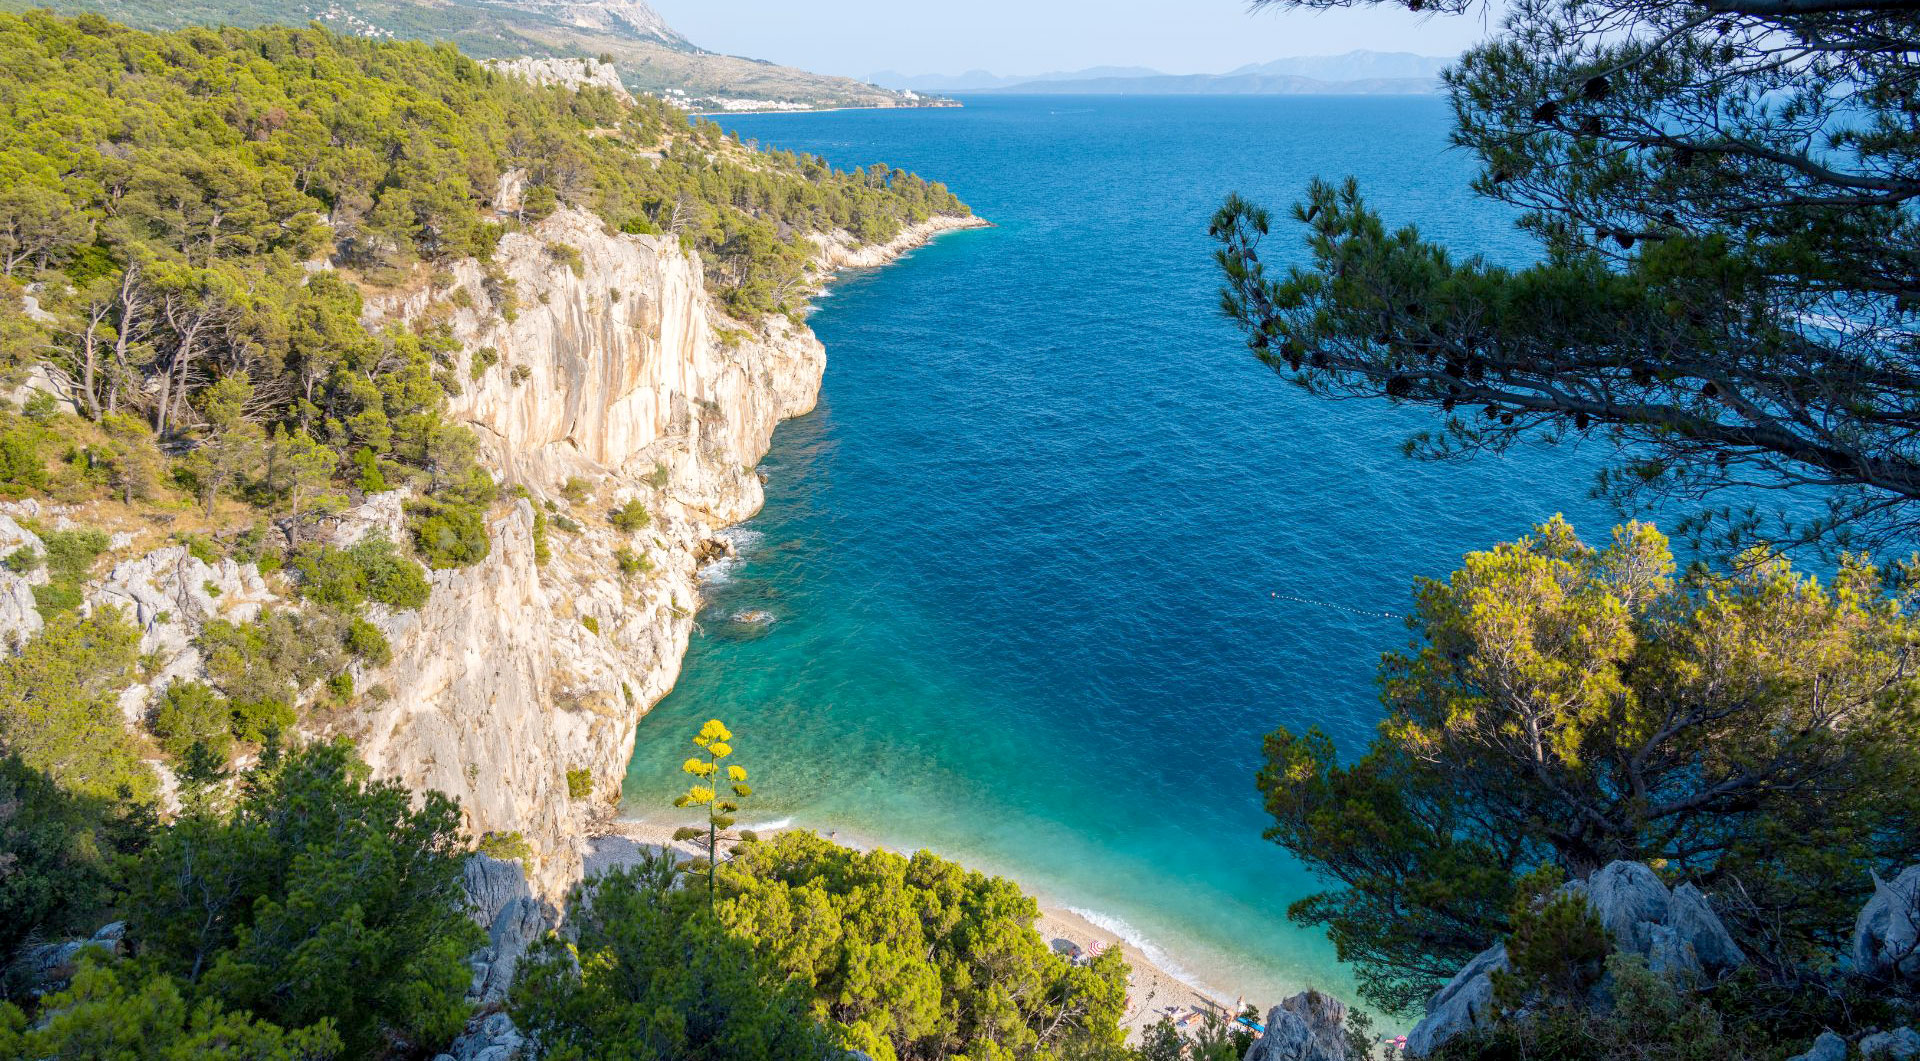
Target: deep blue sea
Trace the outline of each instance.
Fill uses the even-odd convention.
[[[1408,461],[1398,447],[1426,414],[1308,397],[1255,362],[1219,314],[1207,220],[1235,189],[1281,208],[1296,200],[1312,176],[1358,176],[1377,208],[1457,247],[1518,263],[1534,252],[1508,214],[1471,196],[1472,159],[1448,148],[1446,105],[1427,98],[1046,99],[974,98],[965,109],[731,117],[742,136],[857,166],[883,160],[946,182],[997,228],[951,235],[888,269],[843,277],[812,318],[830,358],[820,410],[781,428],[764,466],[771,477],[767,509],[739,533],[745,559],[716,578],[678,689],[642,723],[625,795],[630,816],[667,821],[688,739],[701,719],[722,717],[760,790],[747,822],[783,819],[909,850],[922,846],[1019,879],[1044,897],[1123,926],[1216,993],[1268,1004],[1308,984],[1352,995],[1328,942],[1284,916],[1316,883],[1281,849],[1261,839],[1265,818],[1254,784],[1263,733],[1321,725],[1349,752],[1363,746],[1380,713],[1373,681],[1379,656],[1409,637],[1400,620],[1414,578],[1448,574],[1464,552],[1513,537],[1559,511],[1601,537],[1613,514],[1587,497],[1599,452],[1537,449],[1445,467]],[[768,609],[779,621],[761,632],[728,621],[743,609]],[[1268,261],[1301,245],[1290,221],[1277,225]]]

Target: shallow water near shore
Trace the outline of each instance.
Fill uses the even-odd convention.
[[[1598,451],[1530,449],[1458,466],[1412,463],[1399,443],[1431,420],[1423,413],[1309,398],[1256,363],[1219,315],[1207,220],[1231,190],[1285,208],[1314,176],[1355,176],[1387,219],[1514,264],[1534,252],[1505,212],[1471,197],[1472,159],[1446,148],[1447,107],[1428,98],[1047,99],[974,98],[966,109],[727,117],[743,137],[857,166],[883,160],[947,182],[997,228],[950,234],[891,268],[843,276],[811,321],[830,353],[821,409],[781,428],[764,466],[770,478],[766,511],[735,533],[741,559],[710,574],[706,607],[677,690],[642,722],[624,796],[628,816],[668,822],[688,739],[706,717],[724,718],[759,790],[746,821],[782,819],[906,849],[926,847],[1001,874],[1134,940],[1216,995],[1268,1004],[1309,985],[1352,998],[1352,980],[1320,933],[1288,922],[1285,909],[1316,886],[1300,864],[1260,835],[1267,823],[1254,785],[1263,733],[1320,725],[1347,754],[1362,749],[1380,712],[1372,681],[1380,654],[1407,642],[1400,620],[1413,579],[1453,571],[1462,553],[1513,537],[1559,511],[1597,539],[1613,515],[1587,497]],[[1298,257],[1297,227],[1281,215],[1266,258]]]

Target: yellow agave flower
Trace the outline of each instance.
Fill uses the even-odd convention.
[[[731,749],[729,744],[722,742],[711,745],[709,751],[717,758],[725,758],[731,754]]]
[[[715,791],[711,787],[701,786],[693,786],[688,793],[689,800],[693,803],[700,804],[711,803],[715,797]]]
[[[743,782],[747,780],[748,774],[745,768],[738,766],[729,766],[727,771],[729,779],[734,782]]]
[[[698,758],[689,758],[683,764],[683,772],[697,776],[704,776],[708,768],[708,764]]]
[[[720,720],[714,719],[705,723],[700,731],[697,741],[703,745],[718,741],[724,742],[731,739],[731,734]]]

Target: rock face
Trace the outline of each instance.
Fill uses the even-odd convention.
[[[1847,1050],[1846,1040],[1830,1031],[1820,1033],[1812,1047],[1807,1052],[1790,1060],[1792,1061],[1845,1061]]]
[[[1920,1034],[1910,1028],[1902,1027],[1889,1032],[1875,1034],[1863,1038],[1860,1043],[1860,1053],[1865,1059],[1884,1058],[1894,1061],[1906,1061],[1920,1055]]]
[[[1612,937],[1616,949],[1645,958],[1650,968],[1685,983],[1718,976],[1745,963],[1746,959],[1702,894],[1689,883],[1670,891],[1650,868],[1641,863],[1614,862],[1594,873],[1587,881],[1568,884],[1564,890],[1583,895]]]
[[[503,1002],[511,986],[519,962],[528,948],[554,927],[556,920],[549,908],[534,897],[520,864],[477,854],[466,863],[464,885],[473,920],[489,933],[489,945],[473,958],[474,980],[468,995],[477,1005]]]
[[[1316,991],[1308,991],[1287,1000],[1270,1011],[1267,1017],[1264,1035],[1248,1050],[1244,1061],[1349,1061],[1349,1046],[1345,1031],[1347,1007],[1337,1000]]]
[[[544,86],[559,86],[574,90],[591,87],[606,89],[622,100],[631,103],[632,98],[619,76],[617,68],[594,59],[547,58],[521,57],[522,58],[488,60],[483,64],[500,73]]]
[[[1587,880],[1568,883],[1562,892],[1582,895],[1610,935],[1617,950],[1645,958],[1649,968],[1684,984],[1698,984],[1742,966],[1746,959],[1702,893],[1688,883],[1669,890],[1650,868],[1641,863],[1615,862],[1593,873]],[[1420,1058],[1457,1035],[1489,1027],[1494,1017],[1492,976],[1510,968],[1504,943],[1478,955],[1429,1001],[1424,1018],[1409,1036],[1408,1055]]]
[[[1920,864],[1905,869],[1891,884],[1874,875],[1875,895],[1864,907],[1856,922],[1853,945],[1853,961],[1857,972],[1870,976],[1920,977]]]
[[[1505,944],[1498,944],[1472,959],[1427,1004],[1425,1016],[1408,1036],[1407,1055],[1422,1058],[1444,1043],[1462,1034],[1490,1027],[1495,1015],[1494,1010],[1492,974],[1509,970],[1510,966]]]
[[[0,567],[0,652],[11,652],[38,633],[43,628],[43,621],[37,610],[31,587],[46,581],[45,570],[38,568],[24,575]],[[10,516],[0,514],[0,560],[10,559],[18,555],[44,554],[43,542]]]
[[[475,1018],[469,1022],[467,1032],[453,1042],[448,1052],[438,1055],[433,1061],[513,1061],[522,1056],[525,1039],[506,1012],[497,1012]]]
[[[612,234],[591,214],[562,209],[531,231],[503,238],[491,278],[480,262],[461,262],[441,290],[395,296],[369,304],[373,321],[404,321],[455,304],[449,323],[469,355],[490,348],[499,360],[452,401],[451,413],[477,428],[484,462],[529,496],[492,520],[492,555],[472,569],[435,572],[432,597],[419,612],[381,617],[396,654],[392,665],[356,683],[385,693],[335,728],[354,737],[376,773],[459,797],[473,832],[519,832],[533,845],[535,890],[557,896],[578,873],[582,817],[617,798],[638,720],[676,681],[699,602],[697,553],[722,528],[753,515],[764,500],[757,466],[779,421],[813,409],[825,363],[825,350],[808,330],[779,319],[761,334],[730,330],[706,293],[700,264],[668,240]],[[344,521],[343,532],[389,526],[400,519],[399,501],[383,494]],[[606,524],[608,511],[637,499],[651,514],[648,527],[624,533]],[[536,561],[536,508],[552,504],[551,560]],[[567,773],[587,770],[595,796],[583,807],[568,794]],[[511,281],[518,312],[507,322],[500,278]],[[570,503],[562,490],[571,478],[586,484],[587,500]],[[623,575],[622,550],[647,570]],[[557,529],[560,516],[579,524],[578,534]]]

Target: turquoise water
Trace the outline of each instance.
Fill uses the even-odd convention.
[[[771,477],[767,509],[739,533],[745,559],[716,578],[678,689],[642,723],[625,793],[630,816],[669,822],[687,740],[701,719],[723,717],[760,790],[748,822],[784,819],[906,849],[923,846],[1020,879],[1044,897],[1124,925],[1216,993],[1269,1002],[1308,984],[1345,993],[1352,983],[1324,939],[1284,918],[1313,882],[1285,852],[1260,838],[1265,819],[1253,782],[1264,732],[1320,724],[1349,752],[1363,744],[1380,713],[1372,682],[1379,654],[1407,639],[1397,619],[1414,576],[1452,571],[1462,553],[1515,535],[1558,511],[1598,534],[1610,515],[1586,497],[1596,453],[1536,449],[1449,467],[1408,462],[1396,447],[1424,415],[1306,397],[1253,361],[1218,314],[1207,218],[1232,189],[1285,206],[1313,176],[1359,175],[1377,206],[1454,244],[1515,261],[1532,252],[1505,215],[1469,196],[1470,159],[1447,149],[1445,105],[1431,99],[990,99],[957,111],[736,117],[741,135],[859,166],[883,159],[948,182],[998,228],[951,235],[890,269],[846,276],[812,320],[831,358],[820,410],[781,428],[765,467]],[[760,632],[727,621],[750,607],[779,617]],[[1352,611],[1294,603],[1286,595],[1326,601]],[[1294,245],[1284,224],[1273,249]]]

